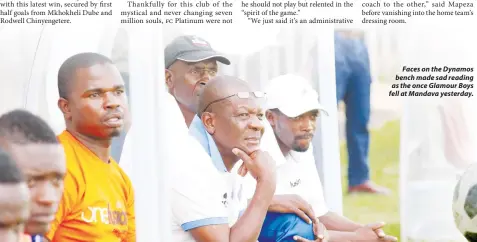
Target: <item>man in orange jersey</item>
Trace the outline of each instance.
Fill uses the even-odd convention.
[[[24,225],[28,218],[29,214],[29,194],[28,189],[20,170],[18,168],[13,160],[4,150],[0,149],[0,241],[5,242],[15,242],[22,241],[25,239],[22,235]]]
[[[67,128],[57,137],[65,149],[67,164],[67,172],[64,182],[64,194],[54,221],[46,237],[52,241],[82,241],[135,242],[135,236],[134,192],[129,178],[110,156],[110,148],[112,138],[119,135],[129,117],[127,98],[125,94],[124,83],[118,70],[107,57],[94,53],[81,53],[68,58],[59,69],[58,78],[59,99],[58,105],[64,116]]]
[[[35,241],[47,241],[42,237],[49,229],[50,225],[53,221],[63,192],[63,179],[66,173],[65,155],[63,148],[59,143],[54,132],[44,120],[37,116],[25,110],[14,110],[5,114],[0,117],[0,147],[4,148],[12,157],[15,161],[25,177],[30,191],[31,204],[30,209],[30,216],[25,227],[25,233],[32,236]]]

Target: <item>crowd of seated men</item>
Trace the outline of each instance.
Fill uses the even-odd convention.
[[[318,101],[318,95],[305,78],[292,74],[283,75],[270,80],[270,85],[264,90],[255,90],[248,80],[242,80],[236,77],[218,75],[218,62],[228,65],[232,64],[225,56],[215,51],[206,40],[196,36],[180,36],[165,47],[165,84],[169,93],[163,101],[167,103],[163,118],[177,134],[167,138],[174,144],[170,160],[157,162],[171,162],[171,177],[178,179],[171,184],[171,230],[173,241],[181,242],[192,241],[397,241],[394,237],[386,235],[382,230],[384,223],[362,225],[328,210],[325,202],[319,177],[314,162],[311,143],[319,116],[326,118],[327,111]],[[136,241],[134,182],[145,177],[132,177],[132,167],[136,161],[128,148],[134,126],[131,120],[124,82],[121,74],[110,59],[97,53],[79,53],[65,60],[58,71],[58,108],[62,112],[66,128],[58,136],[41,117],[24,110],[19,109],[0,115],[0,205],[0,241],[112,241],[125,242]],[[120,163],[111,158],[111,146],[113,138],[120,136],[129,126]]]

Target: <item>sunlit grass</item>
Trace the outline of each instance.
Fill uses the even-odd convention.
[[[370,148],[370,152],[369,156],[371,171],[371,179],[378,184],[388,187],[394,192],[390,196],[368,195],[347,195],[347,165],[348,160],[346,148],[346,143],[341,146],[342,179],[343,189],[344,215],[355,221],[362,223],[369,223],[383,221],[387,223],[385,230],[388,234],[399,237],[400,233],[399,204],[399,150],[400,130],[399,121],[393,121],[388,123],[378,130],[371,131]]]

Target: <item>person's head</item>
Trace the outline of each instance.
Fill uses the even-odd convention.
[[[212,135],[222,155],[232,155],[232,148],[240,148],[246,152],[251,153],[259,149],[260,141],[264,131],[262,120],[265,116],[261,108],[265,98],[263,92],[253,90],[248,83],[235,77],[225,76],[219,76],[212,79],[209,84],[205,87],[199,98],[199,115],[208,133]]]
[[[6,150],[13,158],[22,172],[25,178],[30,191],[31,205],[31,214],[26,227],[26,232],[30,234],[43,234],[49,229],[49,225],[53,220],[63,193],[63,181],[66,171],[66,164],[64,150],[58,141],[53,131],[46,122],[39,117],[27,111],[21,110],[15,110],[0,116],[0,147]]]
[[[198,96],[205,84],[212,78],[217,75],[218,69],[217,61],[227,65],[231,62],[221,54],[212,49],[208,42],[196,36],[188,36],[180,36],[174,39],[165,49],[165,77],[166,83],[169,93],[173,95],[180,104],[188,109],[190,112],[197,113]]]
[[[278,143],[282,150],[303,152],[307,151],[309,147],[316,129],[316,124],[317,118],[320,113],[328,114],[319,102],[317,93],[307,82],[303,77],[296,75],[289,74],[283,75],[271,80],[269,85],[266,89],[267,93],[267,108],[266,117],[274,131]]]
[[[58,75],[58,82],[59,98],[58,105],[64,116],[67,129],[81,134],[94,139],[103,140],[110,140],[112,137],[119,136],[124,127],[129,114],[127,99],[124,83],[120,73],[110,59],[100,54],[94,53],[81,53],[73,56],[64,61],[59,70]]]
[[[4,150],[0,148],[0,241],[5,242],[18,242],[20,234],[23,234],[24,225],[29,216],[29,198],[30,200],[28,189],[20,170],[18,168],[12,159]]]

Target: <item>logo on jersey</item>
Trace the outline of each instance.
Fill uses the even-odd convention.
[[[223,199],[222,204],[225,205],[223,206],[227,208],[228,207],[227,194],[228,193],[224,193],[223,195]]]
[[[295,180],[297,181],[291,182],[290,180],[290,184],[291,188],[293,188],[297,186],[301,183],[301,180],[299,179]]]
[[[107,207],[96,207],[88,206],[88,211],[83,211],[81,214],[81,219],[88,223],[98,223],[116,225],[127,225],[128,221],[126,212],[124,210],[122,203],[118,201],[116,204],[116,208],[111,208],[109,202]]]

